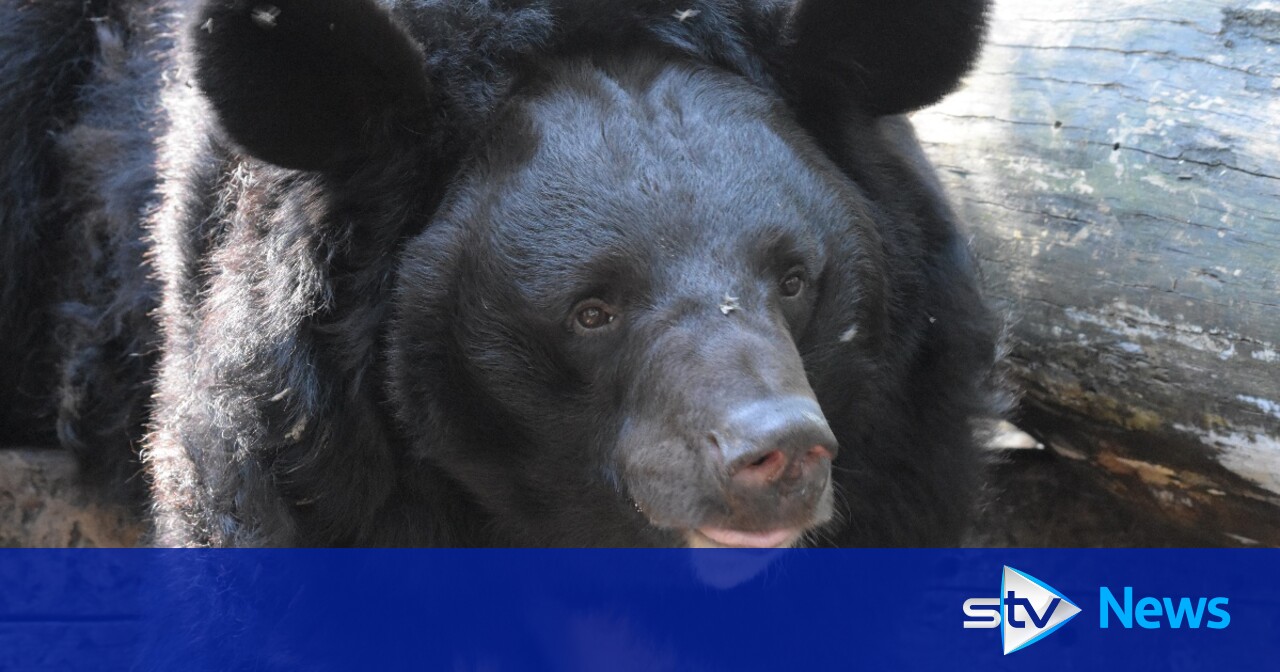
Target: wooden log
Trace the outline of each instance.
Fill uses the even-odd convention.
[[[1240,477],[1238,488],[1276,504],[1280,490],[1280,3],[1270,0],[1164,2],[1158,0],[1001,0],[995,9],[990,39],[979,65],[962,90],[913,118],[924,146],[972,231],[975,250],[983,262],[989,295],[1010,314],[1014,369],[1032,405],[1082,416],[1169,442],[1142,440],[1141,459],[1205,473],[1225,468]]]

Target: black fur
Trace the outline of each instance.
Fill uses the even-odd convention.
[[[48,359],[63,371],[56,410],[62,439],[119,454],[149,414],[143,458],[151,481],[157,543],[178,545],[466,544],[669,545],[697,525],[802,525],[817,505],[786,503],[745,513],[724,503],[699,443],[725,412],[761,394],[815,395],[841,446],[835,464],[834,518],[809,530],[809,542],[848,545],[955,543],[981,476],[971,422],[992,410],[996,323],[981,301],[970,256],[906,121],[889,115],[932,102],[954,86],[978,48],[986,2],[697,1],[387,2],[362,0],[179,3],[114,0],[78,16],[79,0],[54,0],[5,10],[43,27],[77,15],[65,50],[20,42],[5,45],[49,73],[63,103],[31,103],[29,89],[0,98],[0,117],[26,144],[4,166],[4,197],[23,218],[3,232],[7,255],[62,234],[68,253],[6,268],[5,289],[54,280],[26,308],[6,297],[0,343],[28,343],[15,323],[31,311],[75,327]],[[574,335],[574,304],[588,295],[609,301],[621,318],[606,334]],[[809,293],[789,302],[776,295],[780,277],[799,268]],[[117,129],[97,147],[84,134],[96,128]],[[18,161],[43,166],[27,177]]]
[[[0,341],[0,421],[11,441],[52,441],[53,354],[47,346],[52,319],[46,309],[57,287],[50,274],[58,255],[57,246],[64,233],[57,211],[58,173],[55,136],[74,107],[75,90],[86,78],[92,62],[85,45],[92,41],[91,7],[76,1],[44,6],[34,2],[7,2],[0,6],[0,45],[6,45],[0,65],[0,135],[5,148],[0,158]]]
[[[865,111],[875,115],[901,114],[931,104],[953,89],[978,55],[986,21],[987,3],[968,0],[936,0],[932,2],[901,2],[894,0],[853,0],[845,2],[801,1],[792,17],[789,36],[794,41],[787,67],[806,90],[828,97],[831,90],[849,90]]]
[[[429,114],[429,87],[420,46],[412,42],[371,0],[280,0],[272,4],[240,0],[232,2],[212,2],[205,6],[198,20],[196,73],[224,128],[248,153],[279,166],[308,170],[334,169],[348,162],[376,158],[393,139],[411,141],[414,133],[421,135]]]
[[[0,422],[7,442],[44,440],[53,429],[61,444],[76,451],[92,477],[136,495],[145,489],[136,460],[157,346],[153,315],[159,292],[144,261],[148,251],[143,221],[157,204],[155,140],[166,128],[158,97],[174,42],[162,29],[170,7],[57,0],[50,2],[8,2],[3,5],[4,46],[0,112],[12,140],[2,175],[0,245],[8,258],[0,277],[5,292],[0,307],[0,339],[6,383],[0,393],[6,402]]]

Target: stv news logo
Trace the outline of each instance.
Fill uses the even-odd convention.
[[[964,628],[1001,628],[1003,651],[1005,655],[1026,647],[1049,635],[1080,613],[1081,609],[1059,592],[1036,578],[1004,565],[999,598],[971,598],[964,602]]]

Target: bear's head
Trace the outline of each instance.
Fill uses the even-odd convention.
[[[892,360],[892,246],[883,241],[878,206],[832,156],[823,134],[931,103],[953,86],[977,50],[986,3],[810,0],[793,7],[779,3],[620,3],[616,2],[392,3],[391,12],[370,0],[245,1],[211,2],[195,30],[197,78],[231,140],[251,156],[288,168],[321,173],[335,183],[380,184],[364,197],[409,202],[392,227],[402,239],[393,310],[385,331],[386,404],[412,454],[462,487],[496,539],[515,544],[789,546],[841,519],[833,465],[840,465],[852,408],[880,408],[877,396],[890,395],[884,361]]]

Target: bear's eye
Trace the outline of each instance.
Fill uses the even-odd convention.
[[[616,320],[616,315],[608,305],[597,299],[589,299],[578,304],[575,308],[573,320],[573,328],[580,333],[598,330],[610,325]]]
[[[784,297],[794,297],[800,294],[803,290],[805,285],[805,281],[801,272],[797,271],[791,271],[780,283],[780,291]]]

